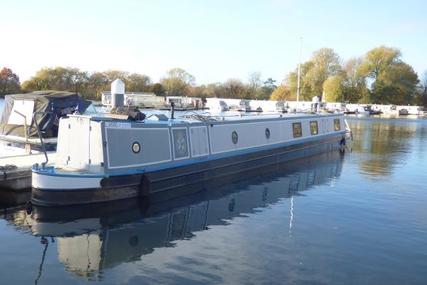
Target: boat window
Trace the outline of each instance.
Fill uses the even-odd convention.
[[[301,137],[302,137],[302,129],[301,124],[299,121],[298,123],[294,123],[292,124],[293,128],[293,136],[294,138]]]
[[[185,129],[173,129],[172,132],[173,132],[174,152],[175,159],[184,158],[189,156],[188,149],[187,137],[187,133]]]
[[[267,139],[269,139],[271,134],[269,128],[266,128],[265,131],[265,135]]]
[[[334,119],[334,130],[337,131],[341,130],[340,121],[340,119]]]
[[[316,121],[310,121],[310,129],[311,135],[317,135],[318,133],[318,122]]]
[[[133,142],[132,147],[132,151],[135,153],[139,153],[141,149],[140,144],[139,142]]]
[[[232,134],[232,140],[233,144],[237,144],[238,140],[238,135],[236,131],[233,131]]]

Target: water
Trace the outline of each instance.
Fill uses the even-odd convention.
[[[2,210],[0,221],[0,284],[264,284],[427,284],[427,188],[425,184],[425,170],[427,166],[427,121],[406,119],[348,119],[354,133],[353,151],[343,156],[333,153],[282,166],[271,167],[265,171],[246,175],[242,181],[204,191],[165,203],[147,203],[138,201],[88,208],[65,209],[61,212],[35,208],[30,215],[23,209]]]

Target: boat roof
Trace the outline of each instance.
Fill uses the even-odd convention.
[[[217,114],[212,114],[205,112],[199,112],[195,111],[187,112],[175,112],[175,119],[170,119],[170,111],[150,110],[151,113],[146,113],[147,117],[143,122],[145,124],[152,124],[159,125],[163,124],[168,125],[197,124],[195,123],[213,123],[232,122],[255,121],[285,119],[294,119],[298,118],[303,119],[329,117],[341,116],[341,113],[337,113],[333,114],[329,113],[278,113],[246,114],[242,114],[235,112],[228,112]],[[86,117],[90,117],[93,121],[111,121],[126,122],[129,121],[107,116],[109,114],[94,114]],[[69,115],[73,117],[77,115]]]

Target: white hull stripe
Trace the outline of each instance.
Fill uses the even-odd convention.
[[[73,177],[55,176],[49,176],[32,172],[32,187],[40,189],[64,190],[87,189],[97,189],[102,187],[100,183],[102,178],[98,177],[85,177],[77,176]]]

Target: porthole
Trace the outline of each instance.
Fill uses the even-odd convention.
[[[132,151],[135,153],[139,153],[141,149],[140,144],[138,142],[134,142],[132,145]]]
[[[266,128],[265,131],[265,135],[267,139],[269,139],[271,134],[270,135],[270,131],[269,128]]]
[[[233,144],[237,144],[238,140],[238,135],[236,131],[233,131],[232,134],[232,140]]]

